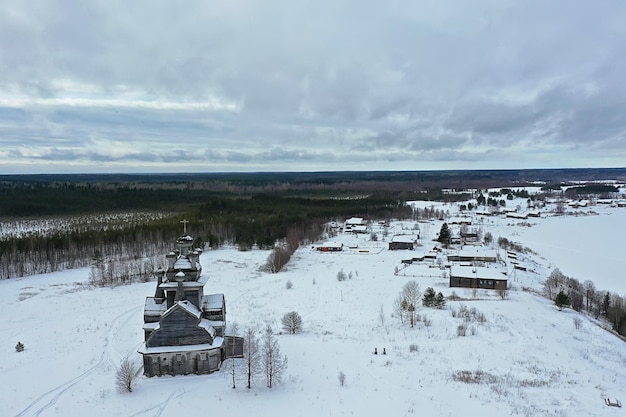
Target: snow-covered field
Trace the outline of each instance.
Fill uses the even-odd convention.
[[[528,246],[539,254],[524,260],[533,270],[518,271],[505,301],[492,291],[453,289],[464,301],[449,301],[444,311],[420,307],[421,322],[413,329],[392,316],[392,304],[405,282],[415,279],[423,290],[430,286],[448,296],[453,292],[439,269],[412,265],[395,276],[394,271],[412,252],[387,250],[387,241],[370,242],[367,237],[338,236],[336,240],[359,248],[338,253],[322,253],[307,246],[297,251],[284,272],[273,274],[258,272],[270,252],[254,250],[243,253],[231,248],[205,252],[200,259],[209,278],[206,291],[225,293],[229,323],[262,328],[267,322],[280,332],[280,318],[288,311],[297,310],[305,321],[303,333],[279,336],[280,347],[290,360],[283,384],[269,391],[260,380],[248,391],[242,382],[232,390],[229,375],[222,373],[200,376],[140,378],[133,393],[119,393],[115,386],[115,370],[121,359],[129,355],[139,363],[142,358],[136,352],[142,341],[142,311],[145,297],[154,294],[154,282],[114,288],[93,288],[87,285],[87,268],[0,282],[1,349],[5,359],[0,364],[2,416],[173,416],[198,415],[259,416],[481,416],[489,415],[558,416],[596,416],[619,415],[623,410],[605,405],[605,398],[626,400],[626,343],[602,328],[594,320],[570,310],[558,311],[552,302],[535,294],[553,267],[581,281],[592,279],[598,288],[624,294],[626,290],[620,231],[626,226],[626,209],[594,208],[598,215],[528,219],[529,227],[511,219],[491,218],[483,220],[484,231]],[[470,321],[466,336],[457,336],[457,328],[464,320],[452,316],[464,306],[487,319]],[[429,249],[442,221],[420,224],[423,246],[414,253]],[[336,277],[340,269],[352,277],[340,283]],[[27,349],[18,354],[13,347],[20,340]],[[346,375],[346,386],[339,385],[339,371]],[[574,317],[582,318],[582,328],[574,327]],[[372,353],[374,348],[386,350],[386,355]],[[285,288],[289,279],[294,288]]]

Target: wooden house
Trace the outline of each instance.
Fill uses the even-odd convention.
[[[353,217],[345,221],[344,226],[344,232],[361,233],[367,233],[367,225],[366,221],[362,218],[358,217]]]
[[[394,235],[389,244],[389,250],[413,250],[415,245],[417,244],[417,236],[413,235]]]
[[[506,290],[508,287],[508,280],[506,275],[498,270],[482,267],[460,266],[454,266],[450,268],[450,287],[476,288],[485,289]]]
[[[343,244],[331,243],[327,243],[316,247],[316,250],[323,252],[339,252],[343,250]]]
[[[143,355],[144,374],[149,377],[162,375],[203,374],[218,371],[223,360],[232,357],[243,357],[243,338],[229,336],[225,336],[226,320],[225,298],[223,294],[204,294],[204,287],[208,279],[201,275],[202,269],[199,260],[202,250],[192,249],[193,239],[186,234],[176,240],[176,249],[166,255],[168,266],[167,271],[157,270],[157,286],[154,297],[147,297],[144,308],[144,343],[138,351]]]
[[[485,262],[492,263],[497,262],[498,258],[498,253],[494,250],[487,250],[481,247],[471,246],[466,246],[461,249],[457,251],[448,251],[447,254],[448,261],[455,262]]]

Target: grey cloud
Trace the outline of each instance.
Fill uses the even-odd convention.
[[[626,4],[620,0],[602,0],[594,3],[557,1],[547,4],[538,0],[517,3],[488,1],[464,2],[353,1],[323,4],[282,1],[269,3],[250,0],[156,4],[148,1],[43,2],[34,8],[19,0],[6,0],[0,8],[0,143],[6,150],[0,156],[33,154],[56,160],[73,157],[116,167],[143,161],[165,169],[189,161],[197,169],[219,163],[230,168],[280,166],[280,162],[337,169],[385,163],[398,168],[415,166],[416,158],[442,168],[471,163],[477,166],[549,165],[549,152],[568,152],[572,159],[590,164],[614,164],[626,155],[623,75],[626,71]],[[125,144],[129,147],[114,152],[98,148],[98,143]],[[601,158],[608,148],[614,158]],[[184,104],[206,104],[202,109]],[[127,103],[116,109],[113,103]]]

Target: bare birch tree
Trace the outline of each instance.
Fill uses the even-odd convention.
[[[281,355],[279,344],[273,331],[268,324],[264,333],[261,360],[266,380],[266,386],[271,389],[275,384],[279,384],[282,380],[282,377],[287,366],[287,357]]]
[[[247,384],[246,387],[250,389],[254,380],[260,371],[260,358],[261,360],[259,345],[255,329],[251,328],[247,328],[244,335],[244,360],[246,371]]]
[[[128,357],[127,357],[122,360],[116,374],[116,384],[120,391],[132,392],[138,376],[139,369],[135,363]]]
[[[236,387],[236,382],[237,376],[239,372],[240,362],[241,358],[232,357],[228,359],[230,362],[230,366],[228,372],[230,373],[232,380],[232,388],[235,389]],[[238,336],[239,328],[237,323],[233,323],[230,327],[229,332],[232,336]],[[232,350],[233,357],[235,352],[235,342],[232,345]]]
[[[406,316],[412,328],[414,327],[416,320],[416,312],[421,293],[419,289],[419,284],[413,280],[406,283],[403,287],[401,292],[394,303],[394,307],[400,315],[402,322],[404,317]]]
[[[300,315],[296,311],[292,311],[287,313],[282,317],[281,322],[284,330],[291,334],[299,333],[302,329],[302,319]]]

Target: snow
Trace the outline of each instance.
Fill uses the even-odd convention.
[[[255,250],[240,252],[232,248],[203,252],[200,259],[208,280],[206,291],[225,293],[229,323],[261,329],[268,323],[279,333],[282,314],[296,310],[303,318],[303,332],[295,335],[278,334],[279,345],[289,361],[283,384],[269,391],[260,380],[248,391],[241,380],[234,390],[227,372],[198,376],[140,378],[133,393],[119,393],[115,387],[115,369],[126,355],[139,364],[142,358],[137,352],[143,341],[143,309],[146,297],[154,293],[155,281],[114,288],[95,288],[88,285],[88,268],[1,281],[0,338],[4,359],[0,364],[0,399],[6,416],[174,416],[203,413],[234,416],[284,415],[310,417],[337,415],[372,416],[454,415],[589,416],[617,415],[621,409],[605,406],[605,399],[626,399],[626,344],[594,319],[567,309],[559,312],[551,301],[536,295],[553,267],[580,280],[592,279],[598,288],[626,294],[622,235],[626,221],[626,209],[592,206],[597,215],[562,216],[527,220],[522,223],[501,217],[482,218],[483,231],[523,244],[538,254],[518,256],[530,271],[517,271],[506,301],[493,291],[451,288],[439,271],[421,274],[418,265],[393,273],[403,260],[431,248],[443,221],[420,223],[422,246],[413,251],[387,251],[385,241],[371,242],[368,235],[339,235],[333,240],[360,248],[329,254],[304,246],[297,251],[283,272],[274,275],[259,271],[270,252]],[[429,286],[449,297],[453,290],[462,300],[448,302],[445,310],[418,308],[420,320],[414,329],[392,316],[392,304],[404,284],[415,278],[423,292]],[[335,276],[341,269],[352,278],[339,282]],[[458,326],[467,324],[467,336],[458,336]],[[339,386],[338,372],[345,373],[346,386]],[[20,340],[26,349],[18,354],[13,347]],[[573,325],[575,317],[583,320],[580,330]],[[469,312],[467,322],[458,316],[461,311]],[[454,214],[456,205],[441,205]],[[286,289],[285,282],[291,281],[294,288]]]
[[[455,277],[462,278],[473,278],[499,280],[507,279],[506,272],[499,269],[494,269],[482,267],[460,266],[453,266],[450,271],[450,274]]]

